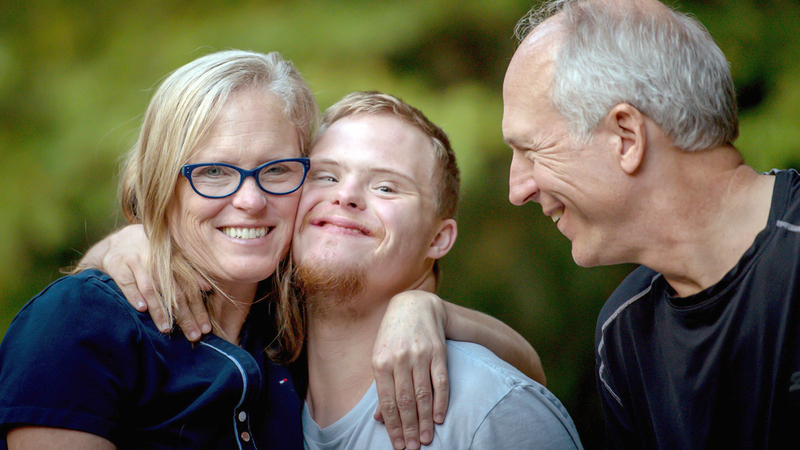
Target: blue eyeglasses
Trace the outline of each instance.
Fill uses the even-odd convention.
[[[247,177],[253,176],[260,189],[270,194],[277,195],[285,195],[297,191],[303,184],[310,166],[310,160],[306,158],[292,158],[272,161],[259,166],[252,170],[246,170],[226,163],[212,163],[190,164],[182,166],[181,172],[189,181],[194,191],[202,197],[216,199],[227,197],[237,192]]]

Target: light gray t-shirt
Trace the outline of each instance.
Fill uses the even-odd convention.
[[[436,426],[432,444],[422,449],[583,449],[572,420],[559,400],[543,386],[527,377],[483,347],[473,343],[447,341],[448,370],[450,383],[450,402],[444,423]],[[314,421],[306,404],[303,410],[303,423],[305,448],[310,450],[379,449],[392,450],[392,445],[384,424],[372,419],[378,404],[377,390],[374,382],[357,405],[337,422],[321,430]]]

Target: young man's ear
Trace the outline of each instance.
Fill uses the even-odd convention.
[[[638,109],[627,103],[621,103],[612,108],[606,117],[605,122],[607,129],[614,137],[614,146],[613,150],[621,168],[626,174],[633,175],[641,166],[645,156],[647,139],[646,128],[646,118]]]
[[[442,220],[439,224],[436,235],[435,235],[428,252],[427,257],[432,259],[437,260],[443,257],[447,254],[454,244],[457,236],[457,224],[455,220],[451,218]]]

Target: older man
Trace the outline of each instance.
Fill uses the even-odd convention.
[[[732,144],[739,133],[734,90],[726,59],[701,23],[654,0],[550,1],[520,22],[521,43],[508,68],[504,84],[503,135],[513,150],[509,198],[516,205],[536,201],[572,244],[573,259],[581,266],[633,263],[642,264],[622,284],[603,307],[596,329],[597,379],[606,416],[609,441],[613,448],[783,448],[796,440],[794,429],[800,417],[800,290],[800,177],[794,170],[756,174]]]
[[[392,448],[383,424],[371,419],[379,403],[370,359],[381,321],[394,294],[413,289],[434,291],[438,280],[437,261],[448,252],[457,237],[455,216],[458,198],[458,169],[446,135],[419,111],[391,96],[377,93],[357,93],[346,97],[326,112],[321,133],[312,150],[312,165],[300,205],[293,243],[293,253],[307,311],[307,346],[309,382],[303,421],[307,449]],[[435,428],[435,437],[429,448],[456,449],[567,449],[582,448],[573,423],[563,406],[550,392],[477,344],[448,341],[447,363],[450,380],[450,405],[447,419]]]

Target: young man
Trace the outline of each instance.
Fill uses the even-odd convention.
[[[457,229],[455,218],[458,198],[458,169],[446,135],[416,109],[391,96],[377,93],[354,93],[327,110],[322,129],[311,153],[312,165],[301,200],[293,244],[298,283],[307,313],[307,348],[309,381],[303,418],[306,446],[310,449],[349,448],[393,448],[383,425],[371,418],[379,403],[370,359],[383,315],[393,295],[408,290],[436,290],[439,259],[449,251],[456,239]],[[450,381],[450,404],[447,419],[436,427],[431,448],[463,449],[474,448],[581,448],[571,417],[551,393],[477,344],[448,341],[447,363]]]
[[[512,59],[505,78],[503,132],[514,153],[509,182],[511,203],[537,202],[571,243],[574,261],[583,266],[629,263],[641,264],[614,293],[601,312],[596,328],[597,376],[611,447],[632,449],[783,448],[794,439],[800,405],[800,177],[794,170],[759,174],[746,165],[733,143],[738,134],[735,93],[726,59],[702,24],[653,0],[550,1],[524,19],[518,28],[524,40]]]

